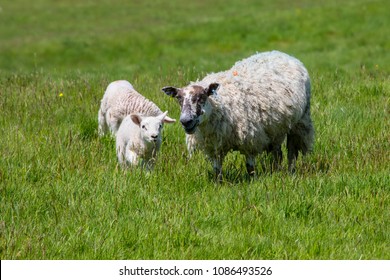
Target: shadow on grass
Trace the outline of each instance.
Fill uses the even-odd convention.
[[[325,174],[329,173],[331,170],[331,164],[325,156],[321,155],[315,155],[317,156],[301,157],[301,155],[297,162],[296,171],[293,173],[289,172],[287,166],[287,162],[283,160],[282,166],[277,170],[273,170],[272,165],[272,158],[267,156],[258,158],[256,168],[256,176],[249,176],[244,166],[244,162],[240,162],[240,159],[233,163],[232,162],[225,164],[222,169],[222,174],[223,176],[222,183],[233,184],[251,183],[252,182],[261,181],[265,177],[269,177],[278,174],[285,176],[293,176],[300,175],[298,176]],[[213,169],[208,169],[208,179],[217,183]]]

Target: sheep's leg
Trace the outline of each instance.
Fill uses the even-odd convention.
[[[272,171],[276,171],[280,170],[281,164],[282,164],[283,154],[281,149],[281,145],[277,145],[279,146],[273,148],[272,153],[273,157],[272,164]]]
[[[287,140],[288,158],[288,168],[289,172],[294,173],[295,173],[296,160],[297,160],[298,155],[298,151],[296,143],[296,136],[290,134],[287,136]]]
[[[219,158],[213,158],[212,160],[214,172],[215,178],[219,183],[222,182],[222,161],[221,157],[217,157]]]
[[[246,166],[247,172],[250,177],[253,177],[255,174],[255,157],[252,155],[248,155],[250,156],[246,156]]]
[[[280,170],[281,164],[282,164],[283,154],[281,148],[281,144],[270,144],[266,149],[267,154],[271,153],[272,155],[272,162],[271,171],[275,171]],[[283,138],[282,141],[280,142],[283,142]],[[264,169],[264,166],[263,167]]]

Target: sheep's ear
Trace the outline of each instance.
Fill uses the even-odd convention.
[[[169,96],[174,97],[179,93],[177,92],[181,89],[177,88],[168,86],[163,88],[162,87],[162,91]]]
[[[137,125],[140,126],[140,125],[142,121],[142,119],[140,115],[136,114],[131,114],[130,117],[133,122]]]
[[[218,89],[220,85],[217,83],[211,83],[205,90],[208,96],[215,94],[217,89]]]

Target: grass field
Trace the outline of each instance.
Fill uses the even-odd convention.
[[[386,1],[353,0],[339,1],[282,0],[268,1],[243,0],[183,1],[81,1],[15,0],[0,5],[0,259],[390,259],[390,19]],[[142,93],[178,120],[179,106],[159,90],[166,85],[182,86],[210,72],[228,69],[234,62],[257,52],[274,49],[281,50],[299,58],[308,68],[313,82],[312,115],[316,131],[315,151],[305,159],[299,158],[296,175],[288,174],[285,161],[284,171],[271,173],[262,170],[256,180],[247,181],[243,156],[232,152],[224,162],[224,182],[218,185],[212,180],[212,166],[200,152],[189,160],[186,150],[184,132],[179,123],[165,126],[163,146],[155,170],[149,174],[141,170],[123,171],[117,165],[114,139],[97,137],[97,113],[105,87],[115,79],[127,79]]]

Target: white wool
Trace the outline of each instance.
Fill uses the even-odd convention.
[[[147,99],[135,90],[133,86],[128,81],[122,80],[116,81],[109,84],[101,101],[101,105],[98,114],[98,130],[100,137],[109,131],[114,135],[115,135],[123,119],[128,115],[135,113],[151,116],[156,116],[161,114],[163,112],[154,103]]]

